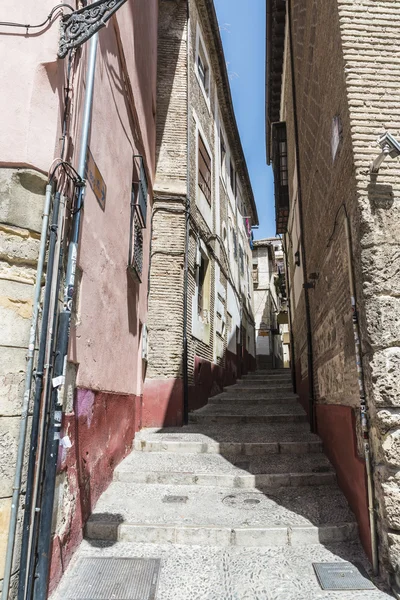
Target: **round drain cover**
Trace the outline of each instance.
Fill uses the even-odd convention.
[[[243,508],[250,509],[254,508],[261,503],[264,498],[261,494],[254,492],[245,492],[241,493],[233,494],[227,496],[223,499],[223,503],[228,506],[236,508]]]

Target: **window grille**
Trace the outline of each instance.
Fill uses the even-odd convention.
[[[147,212],[147,207],[148,187],[146,174],[144,166],[144,161],[142,156],[138,155],[133,158],[139,159],[140,164],[139,173],[139,181],[133,181],[132,188],[132,203],[135,207],[142,228],[146,228]]]
[[[289,198],[288,175],[287,136],[285,121],[280,123],[274,123],[272,127],[272,160],[274,175],[275,197],[276,219],[276,230],[278,234],[282,234],[286,232],[289,215]]]
[[[143,157],[139,155],[135,155],[134,174],[132,185],[131,198],[130,231],[130,237],[128,261],[128,268],[133,277],[136,281],[141,282],[142,278],[143,264],[143,229],[146,228],[147,216],[147,208],[148,186]],[[137,159],[140,164],[139,169],[137,169]],[[140,175],[137,179],[137,171]]]

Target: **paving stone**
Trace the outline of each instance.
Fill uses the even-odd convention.
[[[76,585],[76,565],[81,557],[136,557],[161,558],[161,568],[157,599],[162,600],[333,600],[387,600],[391,598],[379,580],[375,580],[378,589],[371,591],[330,592],[321,590],[312,566],[312,562],[360,562],[370,574],[370,568],[362,549],[358,543],[330,544],[329,548],[322,545],[314,545],[298,547],[271,546],[266,548],[248,547],[225,547],[176,545],[138,544],[118,542],[110,546],[108,542],[87,542],[82,543],[66,572],[61,584],[50,600],[68,600]]]
[[[335,475],[333,469],[328,460],[323,454],[310,454],[305,457],[294,457],[288,454],[277,454],[268,456],[254,457],[233,456],[228,460],[217,454],[185,454],[149,453],[133,452],[116,470],[114,474],[114,480],[135,483],[160,483],[182,485],[192,485],[244,488],[307,485],[327,485],[335,483]]]
[[[305,412],[288,388],[288,373],[269,373],[250,375],[248,387],[231,389],[217,396],[206,406],[190,414],[193,423],[183,427],[146,429],[136,435],[134,451],[116,468],[114,481],[99,499],[86,527],[87,541],[82,544],[78,556],[136,556],[161,557],[162,565],[158,598],[164,600],[333,600],[338,594],[321,590],[312,566],[312,562],[361,561],[368,570],[369,565],[357,541],[358,533],[356,521],[335,481],[335,474],[328,460],[322,453],[321,439],[310,433]],[[369,592],[340,592],[342,600],[368,600],[390,598],[385,592],[377,590]],[[74,587],[74,562],[52,600],[68,600],[68,586]]]

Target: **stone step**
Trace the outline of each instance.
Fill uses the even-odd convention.
[[[266,424],[216,425],[188,425],[181,428],[151,429],[143,429],[136,435],[134,444],[135,450],[145,452],[168,452],[176,454],[193,453],[221,454],[225,456],[237,455],[254,456],[261,456],[271,454],[302,454],[322,452],[322,443],[318,436],[310,433],[308,424],[297,423],[279,424],[270,425]]]
[[[133,452],[117,467],[114,473],[114,480],[130,483],[178,485],[193,485],[253,489],[257,487],[265,488],[272,487],[322,485],[333,485],[336,479],[334,471],[329,461],[322,453],[296,456],[275,454],[270,456],[254,457],[232,456],[229,460],[217,454],[198,454],[178,455],[163,453],[151,453]]]
[[[258,490],[236,491],[229,488],[214,488],[197,486],[141,485],[113,481],[108,489],[103,493],[86,525],[86,537],[92,540],[181,544],[219,546],[291,546],[338,542],[356,539],[357,527],[353,516],[343,496],[336,487],[275,488],[270,492]]]
[[[280,374],[273,374],[271,375],[265,374],[261,375],[249,375],[243,376],[237,381],[263,381],[274,382],[272,381],[281,382],[291,382],[292,380],[290,375]]]
[[[235,392],[239,391],[244,392],[261,391],[272,394],[275,393],[280,394],[289,393],[293,393],[293,388],[291,384],[285,385],[271,385],[267,383],[256,381],[242,381],[239,383],[234,384],[236,385],[231,385],[224,387],[224,392]]]
[[[298,397],[294,394],[278,396],[280,395],[266,395],[263,393],[252,394],[254,393],[246,393],[242,394],[238,392],[236,393],[225,392],[209,398],[208,403],[209,405],[214,404],[242,404],[246,406],[250,404],[258,404],[262,405],[277,404],[294,404],[298,403]]]
[[[305,411],[299,403],[292,405],[290,404],[286,405],[276,404],[264,406],[260,405],[239,406],[231,405],[209,404],[200,409],[189,414],[189,423],[219,423],[223,424],[238,423],[272,423],[307,422],[307,417]]]
[[[284,387],[252,386],[238,386],[234,386],[224,387],[222,393],[226,392],[232,395],[236,395],[245,399],[247,397],[255,395],[259,396],[268,397],[275,397],[290,396],[295,395],[291,386]]]
[[[371,568],[360,544],[353,542],[330,544],[328,548],[321,544],[305,547],[276,546],[267,548],[219,547],[201,547],[164,544],[139,544],[119,542],[105,544],[83,541],[69,565],[61,583],[50,600],[64,600],[76,597],[77,586],[81,587],[81,561],[85,559],[140,558],[161,559],[161,567],[157,592],[157,599],[164,600],[265,600],[270,597],[276,600],[334,600],[393,600],[392,596],[378,589],[358,591],[323,592],[315,575],[312,562],[340,563],[348,561],[354,564],[361,563],[367,573],[371,574]]]

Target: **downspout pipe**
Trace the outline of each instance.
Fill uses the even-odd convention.
[[[8,538],[5,561],[2,595],[2,600],[7,600],[9,592],[18,516],[18,508],[20,495],[28,421],[28,413],[31,394],[31,390],[33,374],[36,339],[40,301],[41,287],[46,251],[49,218],[52,192],[52,184],[47,184],[42,219],[42,226],[36,276],[31,324],[30,329],[24,390],[21,412],[18,447],[17,452],[16,469],[13,486],[13,490]]]
[[[186,184],[187,188],[186,193],[185,230],[184,272],[183,312],[183,351],[182,355],[183,359],[183,384],[184,388],[183,393],[183,423],[188,425],[189,417],[189,386],[188,363],[188,338],[187,333],[188,311],[188,272],[190,224],[190,121],[190,67],[191,63],[190,58],[190,11],[189,2],[187,2],[187,169]]]
[[[79,187],[76,209],[69,248],[64,296],[63,309],[60,313],[52,385],[49,432],[45,458],[45,475],[43,485],[43,498],[38,543],[38,555],[33,596],[33,600],[46,600],[51,556],[52,515],[54,500],[59,445],[62,421],[63,394],[69,341],[71,316],[74,292],[77,255],[83,201],[84,187]],[[83,180],[85,178],[86,160],[92,112],[94,84],[98,41],[97,32],[90,40],[86,85],[78,167],[78,173]]]
[[[293,332],[292,312],[291,301],[291,290],[290,286],[289,273],[288,252],[286,246],[285,240],[281,238],[282,242],[282,246],[285,256],[285,270],[286,274],[287,294],[288,313],[289,317],[290,339],[290,349],[291,371],[293,390],[296,394],[297,381],[296,383],[295,357],[294,339]]]
[[[343,204],[345,216],[344,224],[348,259],[348,264],[350,291],[354,339],[355,343],[355,354],[358,378],[360,398],[360,412],[367,479],[367,489],[368,505],[371,539],[372,559],[373,575],[378,575],[379,571],[378,544],[376,530],[376,520],[374,506],[374,493],[369,436],[369,425],[364,380],[364,373],[361,352],[361,340],[356,297],[354,270],[352,251],[351,237],[348,214],[345,205]]]
[[[18,599],[22,600],[25,596],[25,590],[28,571],[31,533],[35,515],[33,510],[34,502],[35,478],[38,444],[40,440],[39,432],[42,407],[43,386],[45,374],[48,369],[46,362],[46,350],[53,281],[53,270],[56,257],[56,246],[58,234],[58,215],[60,203],[60,192],[56,192],[54,199],[49,239],[49,248],[47,266],[47,272],[43,304],[41,329],[36,372],[35,393],[34,398],[29,453],[29,457],[26,487],[20,562],[18,589]]]
[[[302,171],[299,144],[299,132],[297,106],[296,83],[294,57],[294,50],[292,26],[292,0],[287,0],[289,38],[290,50],[292,87],[293,97],[293,110],[295,141],[295,149],[298,178],[298,197],[301,245],[303,272],[303,287],[305,295],[306,326],[307,330],[308,388],[309,396],[308,401],[311,433],[316,431],[315,401],[314,388],[313,353],[312,331],[310,305],[307,271],[307,267],[304,228],[304,217],[301,178]]]

